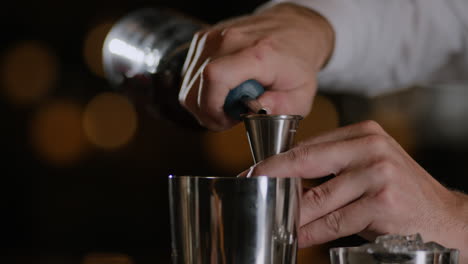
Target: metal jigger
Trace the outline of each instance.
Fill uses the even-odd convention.
[[[302,120],[302,116],[296,115],[274,115],[252,114],[243,116],[243,119],[245,126],[254,161],[256,163],[273,155],[275,155],[288,150],[293,146],[295,136],[300,120]]]

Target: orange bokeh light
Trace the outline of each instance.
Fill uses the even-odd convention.
[[[339,117],[336,108],[330,100],[324,96],[318,95],[314,100],[313,108],[309,115],[302,120],[299,124],[299,127],[297,131],[296,142],[300,142],[308,139],[313,136],[338,127],[339,123]]]
[[[377,107],[371,114],[369,118],[379,123],[386,132],[390,135],[404,148],[406,152],[410,153],[414,151],[416,143],[412,126],[411,125],[407,113],[400,109],[385,108],[381,107]]]
[[[322,244],[320,245],[315,245],[310,247],[304,248],[299,249],[298,252],[297,260],[297,264],[321,263],[329,263],[329,250],[330,246],[327,244]]]
[[[83,119],[83,123],[84,131],[89,141],[100,148],[109,149],[114,149],[122,146],[126,144],[131,140],[135,133],[137,128],[137,115],[133,106],[126,97],[113,93],[102,93],[93,98],[85,108]]]
[[[77,161],[81,158],[86,148],[86,141],[83,135],[81,123],[82,115],[82,108],[73,103],[64,101],[55,101],[41,107],[36,113],[32,121],[31,130],[32,142],[40,156],[47,161],[59,165],[67,165]]]
[[[84,42],[83,49],[83,53],[85,61],[89,69],[95,74],[100,77],[105,77],[104,72],[102,58],[102,51],[105,39],[113,24],[109,22],[105,22],[98,25],[93,28],[88,32]]]
[[[91,253],[86,255],[85,255],[81,263],[82,264],[133,264],[134,262],[130,257],[124,254],[112,253]]]
[[[58,60],[54,53],[44,44],[37,41],[26,41],[15,45],[14,47],[6,51],[6,54],[2,61],[1,70],[1,79],[4,89],[4,95],[11,103],[21,105],[34,103],[43,98],[47,93],[55,84],[58,78]]]
[[[240,173],[242,170],[246,169],[253,164],[253,161],[245,129],[243,124],[239,124],[233,128],[222,132],[206,132],[203,139],[204,141],[204,151],[213,166],[222,170],[227,173],[234,174]]]

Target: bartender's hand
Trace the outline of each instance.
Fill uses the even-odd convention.
[[[319,186],[311,188],[303,194],[301,209],[299,243],[301,247],[322,243],[353,234],[359,234],[367,239],[373,240],[376,236],[389,233],[396,234],[411,234],[419,232],[425,241],[436,241],[446,246],[460,249],[464,260],[468,262],[468,200],[466,195],[448,190],[433,178],[408,155],[396,141],[392,138],[374,121],[368,121],[340,128],[309,140],[284,153],[276,155],[259,163],[253,168],[252,175],[265,175],[273,177],[298,177],[311,179],[333,174],[337,175]],[[245,176],[247,171],[240,175]]]
[[[231,127],[237,122],[227,117],[223,110],[224,101],[229,91],[250,78],[259,81],[267,90],[259,99],[259,103],[272,114],[294,114],[305,115],[309,113],[316,90],[316,74],[325,64],[333,49],[334,33],[328,22],[318,14],[306,8],[290,4],[280,4],[253,15],[239,18],[224,22],[197,33],[193,38],[183,70],[184,77],[179,96],[180,103],[194,115],[202,125],[213,130],[223,130]]]

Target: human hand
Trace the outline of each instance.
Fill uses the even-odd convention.
[[[306,8],[291,4],[280,4],[253,15],[242,17],[223,22],[212,27],[198,32],[193,39],[183,69],[183,79],[179,96],[180,103],[196,117],[201,125],[213,130],[223,130],[232,127],[237,121],[230,119],[223,111],[224,101],[229,91],[249,79],[254,79],[261,83],[266,88],[266,92],[258,98],[259,103],[271,114],[292,114],[305,115],[309,113],[316,90],[316,74],[326,62],[332,51],[334,34],[328,22],[318,14]]]
[[[303,247],[322,243],[353,234],[358,234],[371,241],[378,235],[391,233],[396,234],[405,234],[420,233],[426,241],[435,241],[447,247],[460,248],[461,257],[468,261],[466,253],[468,249],[468,200],[465,195],[448,190],[433,178],[408,155],[399,144],[384,131],[376,122],[367,121],[334,130],[317,137],[312,138],[288,151],[271,157],[259,163],[250,171],[251,175],[266,175],[272,177],[298,177],[311,179],[333,174],[337,175],[322,184],[311,188],[304,193],[302,198],[299,237],[299,246]],[[245,176],[246,172],[239,176]]]

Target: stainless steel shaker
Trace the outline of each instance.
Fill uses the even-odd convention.
[[[264,176],[250,178],[220,177],[173,176],[169,177],[169,189],[172,239],[172,258],[174,264],[218,264],[296,264],[297,244],[297,235],[301,182],[300,178],[272,178]]]
[[[178,95],[185,61],[193,35],[206,25],[201,22],[187,17],[177,12],[164,9],[141,9],[129,14],[116,23],[106,37],[103,48],[103,62],[106,76],[110,83],[126,94],[140,106],[144,106],[146,110],[153,113],[159,118],[172,120],[183,126],[199,127],[195,120],[178,102]],[[255,80],[245,80],[236,87],[233,87],[225,99],[224,110],[231,118],[241,120],[241,114],[252,113],[267,113],[255,99],[264,92],[263,86]]]
[[[178,98],[179,87],[181,80],[181,72],[189,46],[191,40],[194,34],[204,26],[204,24],[174,11],[166,9],[147,8],[134,11],[121,19],[112,27],[105,40],[103,48],[103,63],[106,77],[111,84],[134,100],[136,105],[142,106],[157,117],[171,120],[182,126],[198,127],[198,124],[192,116],[179,105]]]

